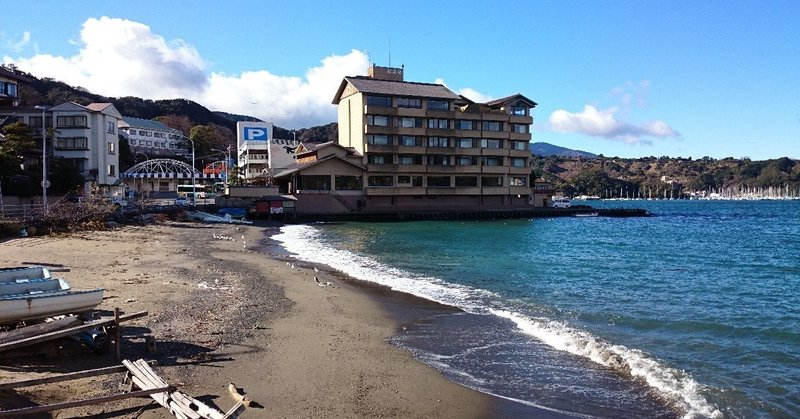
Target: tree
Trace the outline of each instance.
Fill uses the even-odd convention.
[[[198,125],[191,128],[189,137],[194,143],[195,155],[206,155],[210,153],[215,144],[215,131],[213,127],[208,125]]]
[[[32,155],[38,152],[38,147],[32,131],[28,126],[21,122],[16,122],[6,126],[2,129],[3,135],[2,140],[0,140],[0,177],[4,178],[8,178],[22,173],[21,165],[25,155]]]

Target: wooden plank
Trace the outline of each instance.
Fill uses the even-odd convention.
[[[127,370],[126,366],[121,365],[109,367],[79,371],[71,373],[67,373],[56,376],[4,383],[0,383],[0,390],[10,389],[65,381],[93,376],[105,375],[114,373],[123,372]],[[150,361],[151,364],[155,365],[156,361]]]
[[[76,334],[96,327],[107,326],[115,323],[115,319],[111,319],[99,320],[86,323],[82,325],[27,338],[0,344],[0,352],[6,351],[26,346]],[[133,314],[121,316],[118,322],[122,322],[142,317],[147,316],[148,311],[142,311]]]
[[[117,361],[121,360],[121,338],[120,315],[120,311],[118,307],[115,307],[114,312],[115,343],[116,357]]]
[[[222,419],[238,419],[241,415],[246,409],[246,407],[243,403],[239,402],[227,412],[225,414]]]
[[[76,326],[83,321],[77,316],[70,316],[50,322],[37,324],[19,328],[6,332],[0,333],[0,344],[19,340],[42,334],[53,332],[62,329]]]
[[[162,388],[155,388],[107,396],[98,397],[54,404],[0,411],[0,418],[5,417],[12,417],[20,415],[25,415],[52,411],[81,406],[90,405],[114,401],[130,398],[146,396],[156,393],[169,391],[172,387],[166,387]]]

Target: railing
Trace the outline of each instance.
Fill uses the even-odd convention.
[[[43,204],[20,204],[18,205],[4,205],[0,206],[0,220],[31,220],[41,218],[43,213]]]

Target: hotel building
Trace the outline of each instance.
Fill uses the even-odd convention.
[[[341,211],[354,207],[360,211],[435,210],[486,210],[524,208],[532,206],[532,193],[529,142],[531,138],[532,110],[537,103],[519,94],[485,103],[474,102],[453,92],[443,85],[403,81],[403,69],[372,66],[368,76],[345,77],[332,102],[338,106],[338,147],[361,156],[362,175],[357,202],[342,206]],[[298,165],[292,170],[281,173],[279,177],[291,176],[290,192],[298,195],[300,207],[303,193],[319,194],[327,189],[339,202],[352,200],[355,194],[350,183],[347,191],[338,191],[334,167],[327,181],[321,182],[318,174],[304,178],[305,171],[313,162],[302,163],[298,158]]]

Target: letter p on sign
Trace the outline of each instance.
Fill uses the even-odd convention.
[[[267,128],[255,127],[244,127],[244,139],[247,141],[267,141]]]

